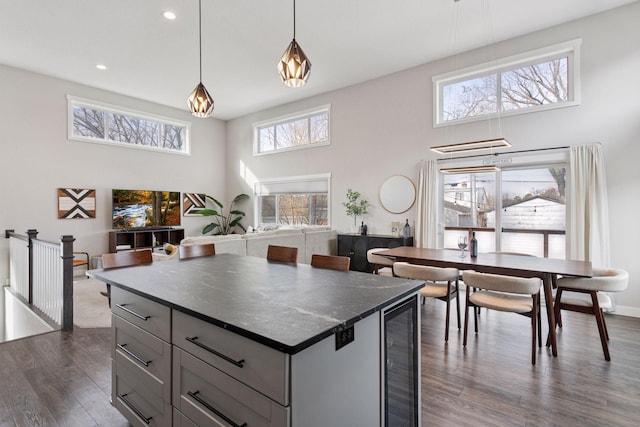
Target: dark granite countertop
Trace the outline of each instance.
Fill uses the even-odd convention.
[[[91,270],[88,275],[217,325],[283,352],[294,354],[371,314],[419,290],[424,284],[419,281],[388,277],[351,271],[345,272],[315,268],[305,264],[287,264],[268,261],[262,258],[222,253],[214,256],[181,260],[156,262],[149,265],[107,270]]]

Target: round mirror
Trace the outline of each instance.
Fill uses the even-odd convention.
[[[380,191],[380,200],[383,207],[389,212],[398,214],[405,212],[411,208],[415,200],[416,192],[413,182],[407,177],[400,175],[395,175],[388,178],[382,185]]]

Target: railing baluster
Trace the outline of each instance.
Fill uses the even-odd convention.
[[[62,236],[59,243],[53,243],[35,239],[38,232],[32,229],[27,232],[28,236],[20,236],[7,229],[4,236],[10,239],[10,286],[14,293],[37,308],[40,312],[61,326],[63,330],[69,330],[73,328],[73,245],[74,237],[68,235]]]

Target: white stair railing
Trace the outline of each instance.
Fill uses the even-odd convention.
[[[10,288],[13,292],[42,316],[61,326],[63,330],[73,329],[73,240],[73,236],[62,236],[58,243],[49,242],[36,239],[37,230],[29,230],[26,237],[18,235],[11,230],[5,230],[5,237],[10,238]]]

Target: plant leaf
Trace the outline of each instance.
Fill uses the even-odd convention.
[[[206,234],[212,231],[218,227],[218,224],[212,223],[210,223],[203,228],[202,234]]]
[[[250,197],[246,194],[242,193],[238,195],[234,198],[234,199],[232,203],[236,203],[242,200],[248,199]]]
[[[222,203],[218,201],[218,200],[213,197],[209,195],[205,195],[206,199],[207,198],[217,205],[221,210],[223,207]]]
[[[229,212],[231,213],[230,214],[238,215],[243,216],[245,216],[245,213],[241,211],[237,210],[233,210]]]
[[[205,216],[218,216],[219,214],[216,210],[210,209],[205,209],[198,211],[199,214]]]

